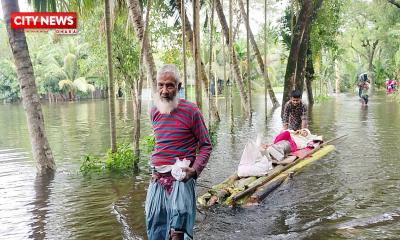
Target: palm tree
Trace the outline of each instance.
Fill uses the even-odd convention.
[[[107,41],[107,49],[108,67],[109,85],[108,83],[109,93],[109,100],[110,122],[110,126],[111,146],[112,152],[116,152],[116,143],[115,110],[115,100],[114,85],[112,69],[112,53],[110,29],[110,11],[109,0],[105,0],[105,13]],[[29,3],[32,3],[35,11],[52,11],[56,12],[58,10],[69,10],[72,8],[76,8],[80,10],[84,9],[83,8],[85,4],[87,8],[93,7],[93,1],[77,1],[73,3],[59,2],[55,0],[48,0],[36,1],[28,0]],[[59,83],[60,88],[66,85],[71,86],[70,82],[64,82]],[[83,79],[80,79],[77,83],[83,83]]]
[[[63,65],[60,67],[54,58],[47,62],[47,68],[49,72],[53,72],[57,75],[61,75],[65,77],[57,83],[60,89],[61,90],[67,90],[69,94],[69,100],[74,100],[74,95],[76,90],[86,93],[87,92],[91,92],[95,91],[95,87],[91,84],[87,83],[86,78],[84,77],[80,77],[78,72],[77,59],[78,58],[75,54],[69,53],[64,57]]]
[[[23,105],[26,113],[29,133],[34,158],[37,163],[38,174],[41,175],[55,171],[55,164],[52,152],[48,142],[45,130],[42,110],[37,91],[32,64],[24,31],[14,31],[11,27],[11,20],[10,16],[12,12],[19,12],[18,2],[13,0],[1,0],[9,41],[16,66],[21,92]]]

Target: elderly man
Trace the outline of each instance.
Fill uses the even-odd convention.
[[[196,207],[195,196],[195,180],[200,174],[207,163],[212,149],[211,143],[203,117],[199,109],[195,104],[182,99],[178,99],[177,94],[181,87],[179,75],[175,65],[165,65],[157,72],[157,90],[154,96],[155,107],[151,109],[151,119],[156,141],[155,149],[151,159],[151,166],[153,171],[152,178],[147,194],[145,208],[148,239],[188,239],[192,238]],[[179,168],[181,179],[174,174],[177,162],[184,159],[188,160],[188,166]]]
[[[282,115],[283,129],[285,130],[290,129],[295,131],[304,128],[308,128],[307,117],[307,108],[306,104],[303,103],[301,99],[302,95],[300,91],[299,90],[295,90],[293,91],[292,91],[290,100],[285,104],[284,108],[283,117]]]

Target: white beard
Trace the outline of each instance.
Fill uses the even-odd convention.
[[[175,109],[178,107],[179,101],[178,97],[176,96],[171,100],[167,101],[167,100],[162,99],[158,93],[154,94],[154,103],[157,108],[161,114],[169,114]]]

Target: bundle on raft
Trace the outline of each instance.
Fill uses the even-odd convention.
[[[264,176],[258,177],[253,176],[241,178],[236,173],[229,177],[224,181],[216,185],[215,185],[197,199],[199,205],[204,207],[211,206],[218,204],[229,206],[242,205],[257,205],[270,193],[280,186],[287,179],[307,165],[323,157],[335,149],[334,145],[329,145],[327,144],[337,139],[333,139],[317,146],[313,149],[307,151],[303,149],[299,150],[297,154],[290,155],[283,160],[276,163],[275,167]]]

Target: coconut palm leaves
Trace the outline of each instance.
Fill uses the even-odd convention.
[[[41,54],[40,51],[36,58],[41,61],[42,71],[46,73],[46,75],[57,76],[58,80],[58,84],[59,90],[70,93],[71,98],[76,91],[86,93],[95,91],[94,85],[87,82],[86,78],[80,74],[79,65],[79,60],[84,59],[88,56],[85,51],[86,44],[78,44],[70,42],[67,42],[52,50],[51,55],[46,49],[47,54]]]

